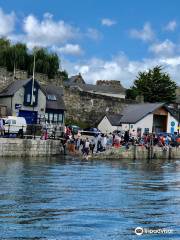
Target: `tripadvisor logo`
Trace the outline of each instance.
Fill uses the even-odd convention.
[[[134,232],[135,232],[136,235],[149,234],[171,234],[173,233],[173,229],[167,229],[163,228],[155,229],[144,228],[140,227],[136,227]]]
[[[143,233],[143,228],[139,227],[136,227],[135,230],[135,234],[138,235],[142,235]]]

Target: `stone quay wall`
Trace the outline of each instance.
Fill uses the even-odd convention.
[[[37,156],[49,156],[58,155],[62,154],[62,146],[60,141],[58,140],[51,140],[31,139],[19,139],[5,138],[1,138],[0,141],[0,156],[5,156],[10,157],[17,156],[21,157],[30,156],[36,157]]]
[[[91,158],[100,159],[136,159],[140,160],[145,159],[180,159],[180,147],[170,147],[165,150],[164,148],[154,146],[147,149],[146,147],[142,146],[130,146],[129,150],[124,147],[121,147],[117,149],[115,148],[110,148],[110,149],[106,151],[101,153],[96,154]]]

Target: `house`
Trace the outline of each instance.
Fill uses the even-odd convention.
[[[46,121],[49,123],[61,124],[61,126],[64,122],[64,118],[65,106],[63,99],[63,88],[58,86],[56,86],[51,84],[45,87],[46,97],[46,114],[45,112],[46,117]]]
[[[44,117],[45,116],[46,106],[46,94],[44,90],[40,85],[37,80],[34,80],[34,84],[33,85],[33,80],[34,79],[30,78],[26,80],[18,80],[13,82],[3,90],[0,94],[0,104],[1,104],[7,107],[7,115],[11,115],[24,117],[26,120],[28,124],[36,124],[40,118]],[[33,91],[33,100],[32,97],[32,89]]]
[[[108,114],[103,117],[103,118],[100,122],[98,126],[98,128],[101,132],[106,133],[111,133],[116,130],[121,130],[121,127],[120,120],[122,116],[121,114]]]
[[[92,84],[86,84],[84,80],[80,74],[79,74],[69,78],[69,82],[68,80],[64,85],[72,89],[77,89],[82,92],[84,92],[101,95],[106,96],[115,97],[123,99],[125,99],[126,95],[126,89],[122,86],[120,81],[114,80],[98,80],[96,83],[96,85]]]
[[[6,106],[7,110],[7,115],[11,115],[20,116],[25,118],[28,124],[36,124],[42,120],[46,117],[47,122],[51,123],[62,124],[64,123],[64,117],[65,105],[63,99],[63,88],[51,84],[45,87],[42,87],[37,80],[34,80],[34,85],[32,78],[25,80],[18,80],[13,82],[0,93],[0,104]],[[32,94],[32,88],[33,90],[33,104],[31,98]]]
[[[145,133],[160,132],[165,132],[172,133],[177,132],[178,124],[178,122],[176,118],[170,110],[171,109],[167,108],[165,103],[145,103],[141,104],[131,104],[124,108],[122,112],[119,115],[119,121],[117,118],[114,124],[112,120],[111,119],[113,116],[104,116],[104,117],[101,121],[98,126],[99,129],[103,131],[105,128],[106,132],[111,132],[113,127],[120,129],[124,131],[128,130],[130,131],[134,130],[140,133],[141,134],[147,132]],[[111,125],[109,128],[107,128],[108,124]]]

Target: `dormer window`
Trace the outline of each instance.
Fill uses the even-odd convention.
[[[27,103],[30,103],[31,101],[31,94],[27,94],[27,100],[26,98]]]
[[[51,101],[56,101],[57,99],[55,95],[47,95],[47,99]]]

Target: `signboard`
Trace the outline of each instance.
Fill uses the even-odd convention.
[[[15,104],[15,109],[21,109],[22,108],[22,104]]]

